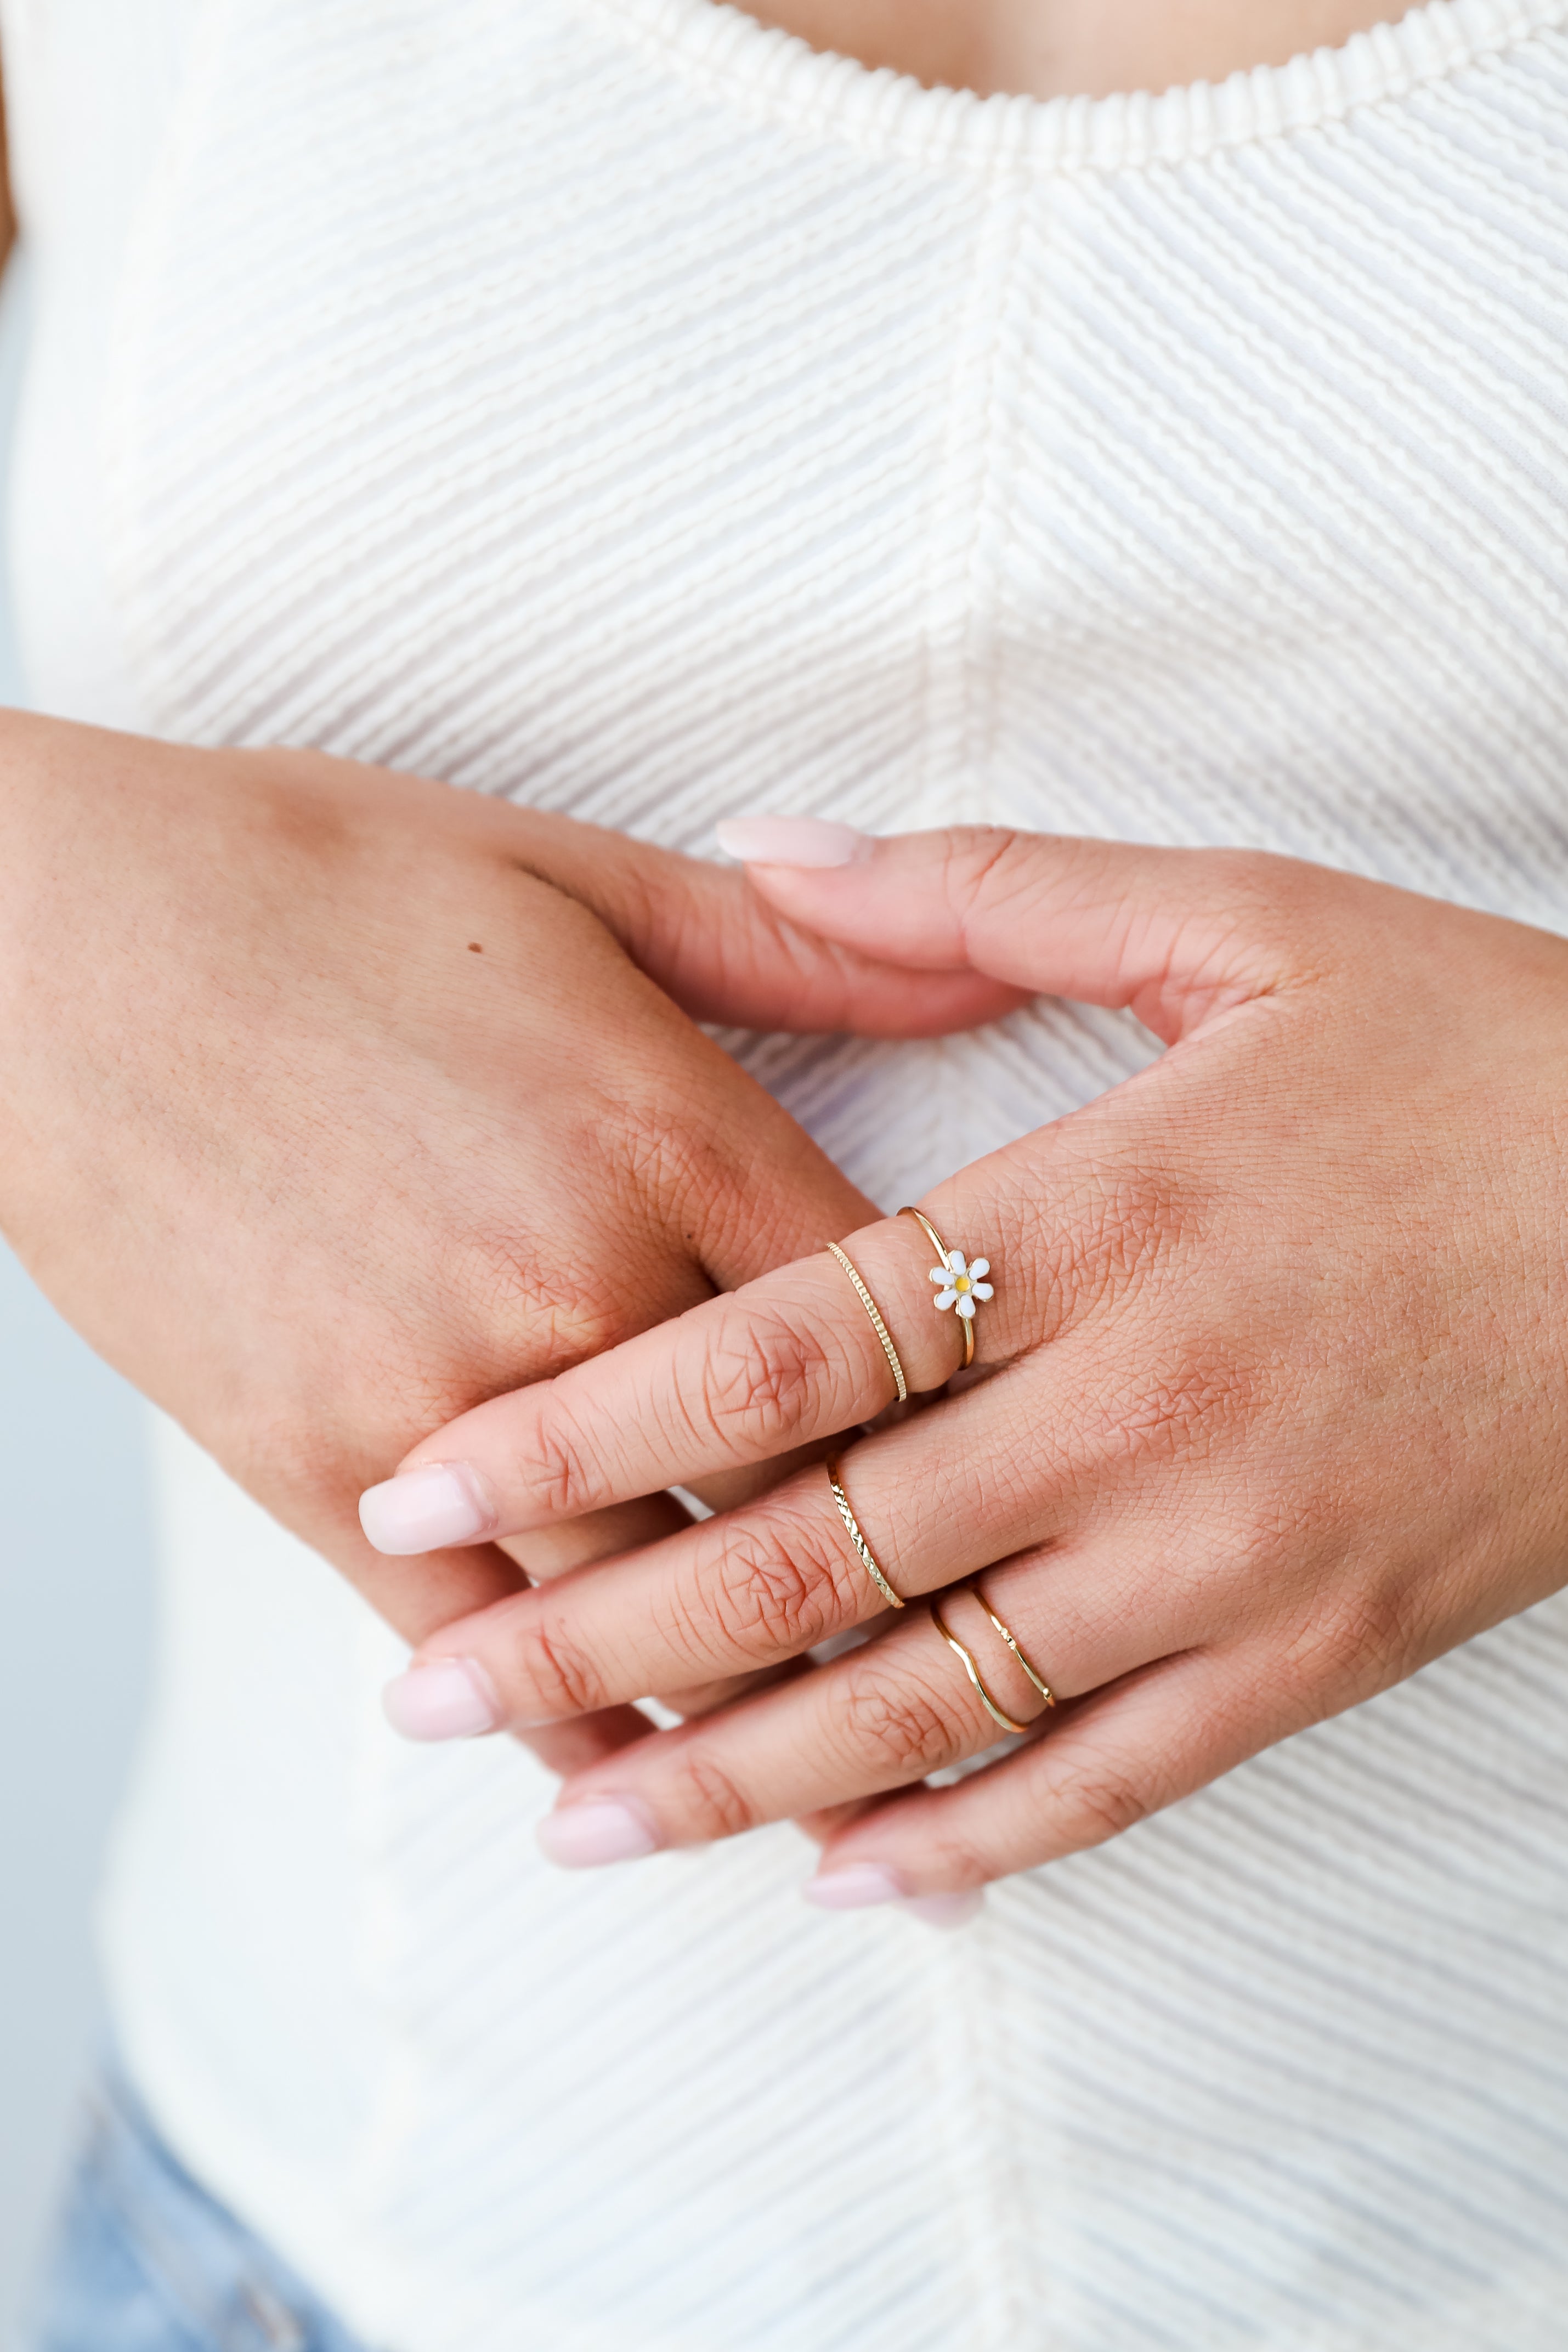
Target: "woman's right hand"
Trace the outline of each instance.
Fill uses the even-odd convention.
[[[455,1547],[389,1559],[362,1537],[355,1502],[425,1432],[480,1401],[568,1366],[867,1221],[870,1206],[800,1129],[688,1016],[766,1027],[915,1034],[962,1025],[1017,999],[965,973],[911,980],[758,916],[739,877],[560,819],[310,753],[205,751],[8,715],[0,745],[0,1223],[43,1288],[95,1348],[193,1434],[270,1512],[332,1560],[411,1642],[527,1580],[504,1549]],[[663,1532],[677,1507],[663,1496],[609,1514],[609,1525],[513,1547],[533,1578]],[[646,1727],[626,1713],[591,1735],[547,1736],[566,1767]]]

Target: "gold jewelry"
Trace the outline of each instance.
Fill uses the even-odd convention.
[[[865,1539],[847,1498],[838,1475],[841,1457],[831,1457],[826,1464],[827,1476],[838,1511],[857,1555],[884,1599],[894,1609],[903,1609],[906,1604],[888,1581]]]
[[[938,1255],[941,1263],[931,1270],[930,1279],[942,1286],[934,1303],[938,1310],[955,1309],[964,1332],[964,1369],[972,1364],[975,1351],[973,1322],[977,1305],[994,1297],[994,1287],[983,1278],[990,1272],[989,1260],[981,1256],[969,1265],[963,1252],[949,1249],[929,1219],[917,1207],[906,1206],[899,1212],[917,1221]]]
[[[933,1600],[929,1605],[933,1622],[944,1640],[959,1657],[968,1676],[988,1714],[1007,1732],[1017,1735],[1026,1733],[1032,1726],[1011,1718],[997,1703],[987,1688],[973,1654],[950,1630],[942,1617],[936,1602]]]
[[[883,1318],[868,1288],[857,1269],[842,1248],[836,1242],[830,1242],[826,1246],[849,1277],[872,1323],[894,1376],[899,1402],[905,1402],[908,1393],[907,1382],[897,1351]]]
[[[998,1633],[1011,1652],[1020,1669],[1044,1701],[1048,1711],[1058,1705],[1054,1695],[1045,1681],[1040,1676],[1022,1653],[1011,1631],[995,1612],[975,1582],[971,1581],[964,1589],[969,1591],[988,1617]]]

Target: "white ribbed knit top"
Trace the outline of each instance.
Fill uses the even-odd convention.
[[[980,102],[819,57],[706,0],[4,0],[38,303],[15,562],[34,678],[45,704],[213,742],[308,741],[528,799],[706,854],[718,816],[782,807],[889,829],[970,815],[1164,842],[1265,844],[1568,930],[1568,0],[1439,0],[1338,52],[1151,100]],[[174,1433],[161,1440],[167,1585],[163,1675],[107,1918],[116,2012],[135,2074],[183,2157],[389,2352],[1563,2352],[1568,2318],[1568,1601],[1546,1604],[1100,1851],[995,1890],[979,1926],[946,1939],[900,1916],[815,1916],[795,1899],[809,1855],[790,1829],[606,1874],[558,1875],[531,1842],[547,1780],[509,1745],[401,1748],[376,1705],[396,1643]],[[737,1041],[857,1180],[888,1204],[1114,1081],[1150,1050],[1130,1023],[1049,1005],[973,1038],[919,1047]]]

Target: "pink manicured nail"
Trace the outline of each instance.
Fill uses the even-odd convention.
[[[471,1540],[493,1528],[497,1516],[473,1468],[462,1462],[417,1466],[366,1491],[359,1500],[361,1524],[371,1546],[386,1556],[410,1556]]]
[[[641,1858],[659,1850],[662,1841],[651,1819],[642,1808],[625,1801],[586,1799],[561,1806],[545,1817],[537,1829],[538,1841],[548,1859],[567,1869],[590,1868]]]
[[[393,1728],[408,1739],[432,1742],[476,1737],[499,1728],[504,1711],[488,1676],[476,1660],[450,1658],[413,1666],[384,1688],[382,1696],[383,1709]]]
[[[804,868],[834,868],[863,862],[873,855],[873,841],[848,825],[814,817],[767,816],[724,821],[716,827],[718,845],[725,854],[745,863],[776,864]]]
[[[959,1893],[907,1897],[903,1907],[934,1928],[951,1930],[966,1926],[984,1909],[984,1891],[976,1889]]]
[[[832,1910],[863,1907],[910,1899],[906,1884],[898,1874],[882,1865],[867,1864],[848,1866],[817,1875],[801,1888],[805,1899],[821,1907]]]

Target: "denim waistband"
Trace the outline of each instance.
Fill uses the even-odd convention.
[[[120,2067],[107,2063],[89,2100],[81,2140],[64,2193],[23,2341],[25,2352],[371,2352],[345,2328],[279,2257],[194,2179],[172,2152]]]

